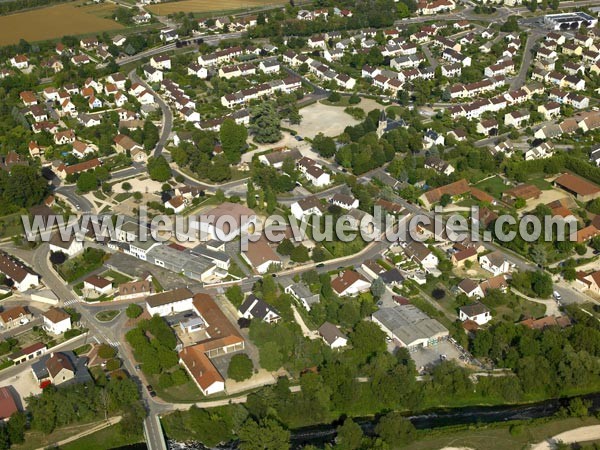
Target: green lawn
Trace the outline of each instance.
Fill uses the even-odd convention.
[[[180,385],[164,389],[159,387],[158,376],[145,374],[149,383],[152,385],[156,392],[158,397],[167,402],[174,403],[191,403],[203,400],[206,398],[202,394],[194,382],[190,379],[187,383]]]
[[[109,310],[105,311],[102,311],[96,314],[95,318],[99,321],[104,322],[108,322],[112,320],[118,316],[120,312],[121,311],[115,310]]]
[[[117,194],[114,196],[114,200],[119,203],[120,203],[126,200],[132,196],[132,193],[128,192],[125,192]]]
[[[600,421],[595,418],[568,418],[547,421],[542,420],[527,424],[523,427],[521,433],[510,432],[510,424],[502,423],[491,425],[472,426],[471,429],[463,429],[454,432],[449,429],[429,430],[420,431],[418,440],[402,448],[409,450],[437,450],[444,447],[463,448],[471,448],[477,450],[499,450],[528,448],[530,444],[537,443],[562,432],[584,426],[598,425]]]
[[[551,183],[545,180],[544,178],[545,174],[531,174],[529,178],[528,176],[527,183],[528,183],[538,187],[541,190],[550,190],[553,188]]]
[[[129,433],[125,436],[119,432],[118,428],[114,426],[111,426],[77,440],[71,443],[60,447],[63,450],[78,450],[82,449],[91,450],[102,450],[110,448],[118,448],[137,443],[143,442],[143,436],[133,433]]]
[[[501,177],[495,175],[494,177],[487,179],[476,184],[475,187],[476,187],[488,193],[499,200],[502,196],[502,193],[508,188],[504,183]]]
[[[86,344],[84,345],[79,347],[73,350],[73,352],[77,355],[82,355],[88,353],[91,349],[91,344]]]
[[[104,277],[112,280],[113,284],[113,285],[117,286],[119,285],[133,280],[129,277],[121,273],[117,272],[113,270],[109,270],[105,272],[100,275]]]

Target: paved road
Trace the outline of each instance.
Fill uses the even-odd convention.
[[[151,57],[163,53],[175,50],[177,47],[175,42],[143,51],[135,55],[121,58],[116,61],[118,65],[122,66],[127,64],[134,63],[142,59]],[[194,42],[199,38],[203,39],[206,44],[216,46],[223,40],[230,39],[234,39],[242,37],[242,32],[236,32],[232,33],[227,33],[210,36],[199,36],[180,40],[183,42]]]
[[[527,74],[534,57],[532,50],[539,41],[546,33],[544,31],[537,29],[529,29],[527,35],[527,39],[524,50],[520,69],[518,75],[514,77],[510,84],[510,88],[514,90],[523,86],[527,79]]]
[[[54,192],[63,196],[74,206],[76,210],[82,213],[94,213],[94,205],[86,198],[78,194],[76,185],[65,185],[56,188]]]
[[[159,94],[154,91],[146,82],[139,77],[134,69],[129,72],[128,76],[132,83],[138,83],[145,87],[155,98],[162,112],[162,128],[159,140],[154,150],[154,156],[156,157],[160,155],[166,144],[171,134],[173,123],[173,115],[169,106]]]

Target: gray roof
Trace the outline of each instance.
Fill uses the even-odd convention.
[[[228,254],[222,251],[212,249],[208,248],[206,244],[200,244],[191,250],[191,255],[197,255],[212,261],[216,260],[224,262],[229,262],[230,258]],[[220,241],[214,241],[212,245],[217,245],[216,243]]]
[[[64,384],[83,383],[91,382],[92,378],[86,367],[88,360],[84,357],[78,357],[71,351],[60,351],[61,354],[67,357],[74,369],[75,378]],[[54,353],[47,353],[31,365],[31,368],[38,380],[50,377],[49,376],[47,365],[48,360],[52,357]]]
[[[251,294],[243,303],[240,307],[239,310],[242,315],[246,314],[246,312],[250,312],[253,318],[257,318],[263,321],[270,311],[278,315],[279,315],[277,311],[271,306],[264,301]]]
[[[380,274],[379,275],[382,280],[387,284],[396,283],[400,284],[404,282],[405,278],[397,268],[392,268]]]
[[[401,341],[405,346],[411,346],[418,340],[437,338],[448,335],[448,331],[441,323],[436,320],[431,318],[419,309],[413,305],[399,305],[389,308],[383,308],[373,313],[372,317],[378,321]]]
[[[305,300],[309,305],[316,304],[314,303],[319,303],[320,298],[318,294],[312,293],[309,288],[305,283],[295,283],[290,286],[290,288],[293,292],[293,293],[297,298]]]
[[[489,312],[489,310],[486,306],[479,302],[476,302],[471,304],[460,307],[459,310],[463,312],[466,316],[471,317],[472,317]]]
[[[337,338],[347,339],[347,337],[340,331],[338,327],[333,324],[329,322],[324,322],[318,330],[319,333],[323,338],[329,345],[333,344]]]
[[[189,289],[185,288],[179,288],[177,289],[163,292],[146,297],[146,303],[151,307],[156,307],[176,302],[185,300],[193,297],[193,293]]]

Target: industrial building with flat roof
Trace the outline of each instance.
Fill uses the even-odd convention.
[[[569,12],[567,13],[551,14],[544,16],[544,22],[547,27],[556,30],[573,30],[581,28],[593,28],[598,24],[598,19],[593,17],[586,13],[582,12]]]
[[[421,347],[425,347],[436,345],[438,341],[443,339],[449,336],[449,331],[438,321],[430,317],[413,305],[410,304],[406,305],[399,305],[389,308],[382,308],[372,314],[372,319],[388,336],[399,341],[403,347],[407,347],[410,350],[415,350]]]

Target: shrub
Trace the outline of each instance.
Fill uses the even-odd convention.
[[[339,93],[335,92],[331,92],[331,93],[328,98],[328,101],[334,103],[338,102],[341,100],[341,96]]]
[[[79,329],[70,329],[64,333],[64,336],[65,340],[68,340],[77,336],[80,335],[83,331]]]
[[[236,381],[242,381],[247,379],[251,377],[253,372],[253,364],[251,359],[245,354],[235,354],[231,359],[228,369],[228,377]]]
[[[439,300],[445,297],[446,293],[443,289],[437,288],[432,291],[432,297],[437,300]]]
[[[160,375],[159,379],[159,383],[158,383],[160,388],[165,389],[173,386],[174,384],[173,379],[171,375],[167,373],[164,373]]]
[[[131,304],[127,307],[126,312],[126,314],[128,318],[134,319],[138,317],[142,314],[143,310],[143,308],[136,304]]]
[[[116,358],[114,358],[107,361],[106,366],[106,370],[111,371],[112,371],[116,370],[120,368],[121,364],[120,360]]]
[[[107,344],[101,344],[98,350],[98,356],[104,359],[109,359],[113,358],[116,354],[116,350],[111,346]]]
[[[183,368],[177,368],[171,375],[172,381],[175,386],[180,385],[187,383],[189,379],[187,375],[187,374]]]

